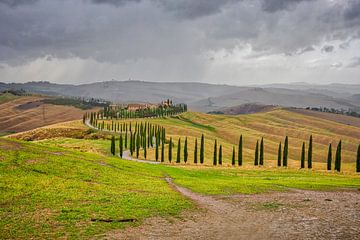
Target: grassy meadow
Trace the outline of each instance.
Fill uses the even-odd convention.
[[[121,159],[110,155],[110,138],[112,133],[90,130],[79,121],[61,123],[6,137],[0,138],[0,239],[57,238],[97,238],[114,229],[120,229],[141,224],[147,217],[179,217],[182,211],[197,208],[195,204],[172,189],[165,181],[164,177],[172,177],[175,183],[198,193],[215,195],[250,194],[274,191],[287,191],[292,189],[329,190],[347,189],[360,190],[360,175],[355,173],[356,148],[359,143],[360,129],[279,109],[271,112],[237,116],[211,115],[189,112],[174,117],[145,120],[166,127],[167,138],[172,137],[175,145],[173,149],[173,163],[167,163],[167,150],[164,164],[157,165],[140,163]],[[332,141],[334,152],[339,139],[343,140],[343,156],[342,173],[324,171],[327,152],[327,144]],[[310,134],[314,137],[313,153],[314,157],[313,170],[299,169],[299,155],[302,141],[307,141]],[[289,135],[289,168],[276,168],[278,142],[284,139],[285,135]],[[205,136],[205,164],[201,166],[193,164],[193,142],[196,137],[199,142],[202,132]],[[244,140],[244,167],[231,166],[231,158],[232,146],[236,146],[241,133]],[[189,163],[175,164],[177,139],[181,137],[183,141],[188,136]],[[255,141],[262,137],[265,141],[265,165],[261,167],[253,167]],[[223,145],[224,165],[212,167],[213,147],[214,138]],[[154,149],[148,149],[148,160],[154,160]],[[136,219],[132,222],[120,222],[125,219]]]
[[[194,204],[176,192],[164,181],[164,177],[169,176],[173,178],[175,183],[188,188],[193,191],[205,194],[219,194],[224,195],[242,193],[247,194],[274,191],[284,191],[294,188],[322,190],[335,190],[339,188],[360,188],[360,176],[355,174],[342,174],[303,170],[303,171],[287,169],[275,170],[267,169],[257,170],[223,167],[219,168],[207,167],[203,168],[179,166],[143,164],[102,155],[80,152],[59,147],[44,146],[43,144],[1,139],[0,144],[1,167],[0,184],[1,193],[0,202],[1,206],[0,217],[0,239],[14,238],[18,239],[35,238],[87,238],[98,236],[111,230],[140,224],[145,218],[155,216],[178,216],[181,211],[194,208]],[[124,223],[115,221],[123,219],[136,219],[136,222]],[[109,219],[116,222],[100,222]]]

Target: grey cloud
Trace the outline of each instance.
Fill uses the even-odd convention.
[[[345,19],[350,20],[356,20],[354,19],[360,20],[360,1],[358,0],[350,0],[344,12],[344,15]]]
[[[222,8],[228,4],[239,2],[242,0],[200,0],[193,1],[195,0],[179,0],[175,1],[161,0],[153,0],[156,2],[166,10],[174,13],[178,16],[184,18],[188,18],[192,19],[205,16],[211,15],[220,12]]]
[[[330,45],[326,45],[321,49],[323,53],[324,52],[327,52],[328,53],[333,51],[334,50],[334,46]]]
[[[121,6],[127,3],[137,3],[141,1],[142,0],[91,0],[92,3],[97,4],[110,4],[116,6]]]
[[[314,1],[312,0],[262,0],[262,10],[266,12],[274,12],[282,10],[290,10],[296,7],[296,5],[302,2],[307,1]]]
[[[191,62],[200,62],[199,57],[203,52],[221,49],[230,50],[240,44],[249,44],[253,50],[261,55],[277,53],[302,53],[314,50],[311,46],[323,44],[323,39],[346,39],[358,31],[356,25],[347,23],[344,14],[347,5],[340,8],[331,5],[325,0],[298,0],[276,1],[250,0],[197,0],[179,0],[175,1],[157,0],[84,0],[80,1],[38,0],[36,6],[29,6],[25,9],[13,8],[0,4],[0,62],[17,64],[29,61],[39,57],[68,58],[73,57],[92,58],[98,61],[115,63],[140,61],[144,59],[170,63],[179,58]],[[2,2],[18,4],[25,3],[25,1],[0,0]],[[290,13],[277,10],[281,9],[293,9]],[[108,4],[120,7],[109,8]],[[331,18],[322,17],[330,13]],[[264,9],[272,14],[263,13]]]
[[[349,68],[355,68],[360,66],[360,57],[356,57],[358,58],[353,58],[351,63],[350,63],[346,66]]]
[[[7,5],[11,7],[15,7],[19,5],[30,4],[32,4],[38,1],[39,0],[0,0],[0,4],[2,4]]]
[[[296,53],[298,54],[300,54],[298,55],[308,52],[313,51],[316,49],[312,46],[308,46],[306,47],[301,49]]]

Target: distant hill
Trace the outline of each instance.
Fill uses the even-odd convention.
[[[73,106],[63,105],[58,105],[46,103],[44,100],[49,100],[52,99],[44,96],[15,96],[7,93],[0,95],[0,99],[7,100],[0,102],[0,134],[13,133],[29,130],[40,127],[56,123],[79,119],[81,119],[85,111]]]
[[[236,106],[228,107],[209,112],[211,114],[223,114],[230,115],[249,114],[263,112],[270,111],[276,108],[277,107],[272,105],[268,105],[253,103],[247,103],[249,104],[244,104]]]
[[[10,84],[0,83],[0,90],[13,89],[23,89],[27,91],[44,94],[51,95],[101,98],[109,101],[125,103],[128,102],[159,102],[165,99],[170,98],[177,102],[187,103],[190,109],[203,112],[213,111],[222,108],[234,106],[249,103],[256,103],[268,105],[278,105],[288,107],[318,107],[341,108],[345,109],[352,108],[357,109],[360,105],[360,100],[357,96],[360,92],[360,85],[333,84],[327,85],[293,84],[278,84],[259,86],[247,86],[243,87],[237,86],[208,84],[204,83],[190,82],[158,82],[132,81],[116,81],[99,82],[79,85],[59,84],[55,84],[47,82],[11,83]]]

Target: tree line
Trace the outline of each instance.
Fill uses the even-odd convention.
[[[130,105],[112,105],[106,106],[101,110],[97,112],[85,113],[83,117],[83,120],[89,119],[91,124],[96,126],[100,124],[104,125],[104,123],[98,121],[101,120],[122,119],[141,118],[152,118],[165,117],[179,114],[187,111],[187,104],[172,104],[172,101],[167,100],[167,104],[164,103],[157,105],[148,106],[140,104],[134,104],[137,105],[133,108],[130,107]]]
[[[165,128],[158,125],[144,124],[136,125],[138,130],[133,133],[130,130],[130,144],[129,148],[131,155],[135,155],[138,159],[140,148],[143,149],[144,158],[147,159],[147,147],[155,148],[155,160],[163,162],[165,161],[165,151],[168,151],[167,159],[169,163],[173,162],[180,163],[182,162],[187,163],[189,159],[188,150],[188,140],[187,136],[183,142],[181,138],[177,138],[176,158],[173,159],[173,138],[171,137],[166,142]],[[332,157],[332,144],[329,144],[327,159],[327,170],[341,171],[341,161],[342,141],[340,140],[336,148],[335,158]],[[303,141],[300,156],[300,168],[304,169],[307,162],[307,168],[312,170],[313,164],[313,138],[311,134],[309,139],[306,156],[305,142]],[[283,146],[281,141],[279,144],[277,158],[277,167],[288,167],[289,139],[286,135]],[[193,160],[194,164],[204,164],[205,140],[203,133],[200,139],[200,146],[198,146],[198,138],[195,138],[194,143]],[[265,161],[264,151],[265,147],[264,138],[256,141],[254,156],[254,166],[263,166]],[[236,150],[235,146],[232,147],[231,164],[241,166],[243,165],[243,136],[240,135],[236,154]],[[213,153],[213,166],[222,165],[223,161],[223,151],[222,144],[218,144],[218,142],[215,138],[214,142]],[[127,146],[122,134],[120,134],[119,141],[119,155],[122,156],[124,150]],[[360,145],[359,143],[356,159],[356,172],[360,172]],[[111,151],[114,156],[115,154],[115,137],[112,137],[111,144]],[[165,143],[167,143],[168,149],[165,149]],[[154,138],[154,144],[150,141]],[[146,130],[150,128],[152,131]],[[125,138],[128,136],[125,133]]]

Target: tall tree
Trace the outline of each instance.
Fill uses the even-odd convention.
[[[128,133],[126,130],[125,135],[125,147],[126,149],[128,145],[127,141],[128,143]]]
[[[241,134],[239,141],[238,148],[238,165],[241,166],[242,166],[243,158],[243,152],[242,154],[243,148],[243,138]]]
[[[155,157],[156,161],[158,161],[159,155],[159,146],[160,145],[156,144],[155,149]]]
[[[280,167],[281,167],[282,153],[282,149],[281,142],[280,140],[278,151],[278,155],[277,166]]]
[[[219,155],[218,159],[219,165],[222,165],[222,146],[220,143],[219,151]]]
[[[311,135],[309,140],[308,153],[308,168],[311,169],[312,167],[312,135]]]
[[[197,144],[197,138],[195,139],[194,154],[194,163],[197,164],[197,160],[198,152],[197,154],[198,149]]]
[[[115,155],[115,138],[116,137],[112,136],[111,141],[111,154],[114,155]]]
[[[359,144],[357,152],[356,168],[356,172],[360,172],[360,144]]]
[[[172,158],[172,137],[170,137],[168,153],[168,159],[171,164]]]
[[[139,158],[140,146],[140,136],[139,132],[137,132],[136,139],[136,158]]]
[[[188,140],[187,142],[187,137],[186,137],[184,145],[184,162],[186,163],[188,159],[188,151],[187,147],[188,143],[187,145]]]
[[[286,136],[284,144],[283,157],[283,166],[286,167],[287,167],[288,153],[288,136]]]
[[[260,156],[259,163],[261,166],[264,165],[264,142],[262,137],[260,145]]]
[[[200,153],[200,163],[203,164],[204,162],[204,135],[202,134],[201,138]]]
[[[161,162],[164,162],[164,148],[165,144],[164,146],[164,141],[162,141],[161,154]]]
[[[179,137],[178,141],[177,152],[177,158],[176,163],[180,163],[181,155],[180,157],[181,153],[181,140]]]
[[[259,162],[259,142],[257,139],[255,151],[254,165],[257,166]]]
[[[335,170],[339,172],[341,171],[341,140],[340,140],[337,146],[336,154],[335,165]]]
[[[328,150],[327,166],[327,170],[328,170],[330,171],[332,167],[332,145],[330,142]]]
[[[147,153],[146,142],[146,138],[143,138],[142,144],[143,144],[144,159],[148,158],[147,157]]]
[[[122,135],[120,135],[119,144],[119,152],[121,159],[123,155],[123,139]]]
[[[232,158],[232,166],[236,165],[235,164],[235,148],[233,145]]]
[[[133,137],[131,130],[130,132],[130,152],[132,156],[133,154],[133,139],[132,141]]]
[[[305,168],[305,143],[304,141],[302,145],[301,156],[301,168]]]
[[[213,161],[213,165],[217,165],[217,141],[215,138],[214,147]]]

